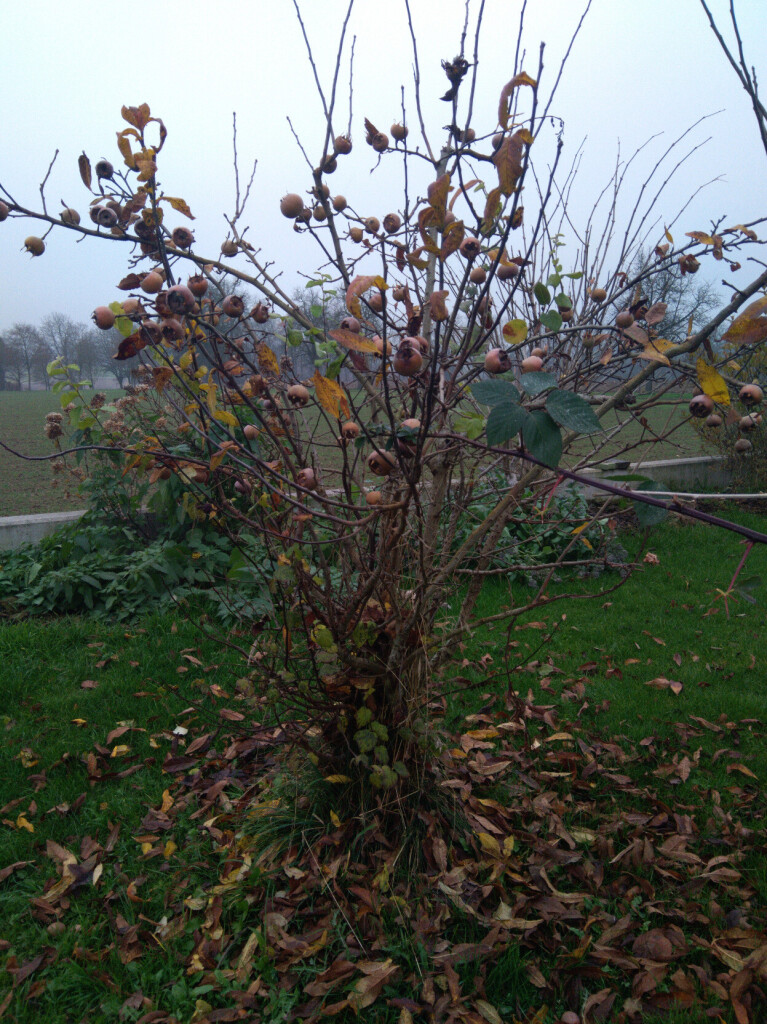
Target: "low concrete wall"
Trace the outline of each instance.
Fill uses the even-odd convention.
[[[23,516],[4,517],[0,518],[0,551],[18,548],[26,543],[36,543],[59,528],[84,516],[84,510]]]
[[[622,474],[640,475],[664,485],[672,492],[725,491],[732,478],[721,458],[715,455],[689,458],[639,463],[631,463],[616,460],[582,470],[584,474],[607,478]],[[34,543],[67,523],[75,521],[83,515],[84,511],[65,512],[0,518],[0,551],[16,548],[26,543]],[[595,488],[583,487],[586,497],[592,498],[604,493]],[[627,482],[626,486],[633,487],[632,482]]]
[[[631,464],[629,472],[646,475],[650,479],[669,486],[669,488],[688,491],[723,490],[731,484],[732,474],[723,458],[719,456],[700,456],[694,457]]]

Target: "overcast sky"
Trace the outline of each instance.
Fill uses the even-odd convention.
[[[0,93],[4,98],[0,180],[22,206],[39,207],[39,187],[56,147],[60,153],[47,187],[49,210],[71,204],[87,219],[88,195],[77,174],[77,156],[85,149],[93,162],[104,156],[120,164],[114,134],[122,128],[120,105],[148,102],[170,132],[160,160],[160,182],[168,194],[184,197],[192,209],[198,251],[215,257],[227,228],[222,215],[233,210],[232,113],[237,111],[241,175],[257,157],[256,183],[247,216],[248,237],[282,268],[290,284],[318,263],[315,245],[278,214],[279,197],[289,190],[304,193],[310,184],[307,167],[285,121],[288,114],[313,161],[325,136],[323,117],[291,0],[167,0],[150,5],[120,5],[84,0],[31,0],[4,6]],[[588,138],[574,208],[580,217],[609,177],[619,142],[625,156],[656,133],[664,133],[637,163],[633,192],[667,144],[703,116],[723,110],[695,130],[679,154],[709,138],[663,196],[657,215],[667,223],[699,184],[718,177],[687,210],[676,230],[705,230],[719,215],[736,224],[767,214],[767,159],[760,146],[746,96],[717,46],[698,0],[595,0],[564,74],[552,112],[565,119],[565,164]],[[330,181],[334,192],[343,191],[366,214],[381,217],[397,204],[397,194],[373,168],[373,153],[364,143],[363,117],[385,130],[399,116],[403,84],[410,123],[414,124],[412,49],[402,1],[356,0],[346,43],[356,36],[353,121],[354,150]],[[94,307],[121,297],[114,287],[127,269],[127,245],[79,241],[73,233],[53,232],[43,257],[35,260],[20,251],[26,235],[42,232],[40,223],[11,218],[0,226],[0,331],[19,321],[37,322],[54,310],[85,321]],[[439,61],[456,55],[463,20],[464,0],[411,0],[419,49],[425,120],[438,128],[447,123],[449,107],[438,99],[447,86]],[[499,91],[512,72],[521,3],[517,0],[485,0],[475,123],[478,132],[494,130]],[[547,44],[542,88],[547,93],[583,7],[580,0],[531,0],[525,26],[526,70],[535,75],[540,41]],[[347,0],[303,0],[301,7],[323,84],[329,84]],[[766,80],[767,3],[762,0],[736,0],[746,49]],[[340,84],[338,128],[345,128],[348,112],[348,44]],[[711,0],[726,29],[726,0]],[[480,0],[470,0],[472,26]]]

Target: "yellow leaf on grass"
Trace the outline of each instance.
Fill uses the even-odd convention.
[[[334,774],[328,776],[324,778],[324,781],[335,784],[338,784],[350,782],[351,780],[349,776],[342,774]]]
[[[474,1005],[482,1017],[490,1024],[504,1024],[497,1010],[487,1000],[477,999]]]
[[[324,410],[335,419],[339,419],[342,412],[348,419],[351,414],[346,395],[338,382],[325,377],[316,369],[312,379],[317,398]]]
[[[167,813],[169,809],[173,806],[174,800],[168,789],[163,791],[162,798],[161,813]]]
[[[174,841],[170,840],[166,843],[163,852],[164,859],[168,860],[177,849],[177,845]]]
[[[715,368],[709,365],[703,357],[699,357],[696,362],[697,377],[703,392],[718,404],[726,406],[730,404],[729,392],[725,381]]]
[[[130,746],[123,744],[117,744],[112,750],[110,755],[112,758],[121,757],[127,755],[130,751]]]
[[[35,832],[34,831],[34,827],[22,813],[16,818],[16,827],[20,829],[24,829],[31,833]]]
[[[484,852],[496,857],[501,857],[501,846],[496,838],[487,833],[476,833]]]

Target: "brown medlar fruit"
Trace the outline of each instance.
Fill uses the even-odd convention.
[[[303,210],[304,204],[300,195],[293,193],[289,193],[283,197],[280,203],[280,211],[286,218],[293,219],[299,216]]]
[[[99,329],[108,330],[114,326],[116,318],[115,314],[109,307],[103,306],[99,306],[93,311],[92,318],[95,324]]]
[[[191,230],[183,226],[178,226],[173,231],[171,237],[175,245],[181,249],[189,249],[194,242],[194,236]]]
[[[696,418],[705,418],[713,412],[714,406],[714,402],[708,395],[702,394],[698,394],[692,398],[689,404],[689,410],[692,416]]]
[[[233,318],[238,318],[242,317],[244,310],[244,304],[243,299],[238,295],[232,294],[227,296],[222,300],[221,309],[223,314]]]
[[[190,312],[195,308],[196,304],[195,296],[188,286],[181,284],[177,284],[168,289],[165,298],[168,307],[171,313],[175,315],[184,315]]]

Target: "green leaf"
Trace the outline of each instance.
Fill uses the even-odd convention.
[[[363,728],[369,724],[373,719],[373,712],[368,708],[364,706],[358,709],[355,716],[356,721],[358,728]]]
[[[318,304],[313,304],[310,308],[310,313],[312,317],[319,318],[323,315],[323,307]]]
[[[286,340],[288,345],[292,347],[297,347],[301,345],[304,339],[302,331],[292,330],[288,330],[286,333]]]
[[[367,729],[362,729],[355,732],[354,739],[361,753],[367,753],[373,750],[377,744],[377,739],[374,733]]]
[[[561,329],[563,322],[561,315],[555,310],[551,310],[541,314],[540,321],[547,329],[555,333]]]
[[[667,516],[667,509],[645,504],[640,501],[634,501],[633,503],[638,522],[641,527],[651,527],[660,524]],[[664,485],[656,481],[650,480],[645,480],[638,485],[634,490],[641,491],[663,491],[668,489]]]
[[[572,302],[570,298],[565,293],[561,293],[556,295],[554,300],[558,308],[566,310],[572,308]]]
[[[560,390],[554,390],[548,395],[546,403],[547,410],[551,416],[559,425],[582,434],[591,434],[598,433],[603,429],[598,418],[589,403],[581,396],[572,392]]]
[[[547,305],[551,302],[551,295],[549,291],[543,283],[539,282],[535,284],[534,289],[533,289],[535,297],[540,304]]]
[[[530,372],[522,375],[520,379],[520,383],[522,387],[530,396],[534,397],[548,389],[556,386],[556,379],[552,374],[541,372]]]
[[[527,421],[529,414],[523,407],[512,403],[507,403],[500,405],[494,405],[488,417],[486,429],[488,445],[494,446],[502,444],[519,433]]]
[[[517,404],[520,399],[520,394],[517,388],[509,381],[501,379],[488,379],[476,382],[471,389],[475,398],[483,404],[493,406],[509,401]]]
[[[548,413],[541,410],[533,410],[527,417],[523,425],[522,432],[523,440],[530,454],[551,468],[557,468],[562,452],[562,442],[560,429]]]
[[[546,283],[550,288],[554,288],[558,287],[561,283],[561,277],[558,273],[554,273],[549,276]]]
[[[579,272],[572,272],[564,274],[564,277],[574,280],[578,280],[583,277],[583,272],[577,271]]]
[[[459,433],[466,436],[470,440],[475,440],[481,436],[484,432],[486,422],[483,414],[471,411],[473,412],[460,415],[455,418],[453,425],[454,430]],[[355,444],[359,449],[366,443],[366,439],[363,435],[356,440]]]

